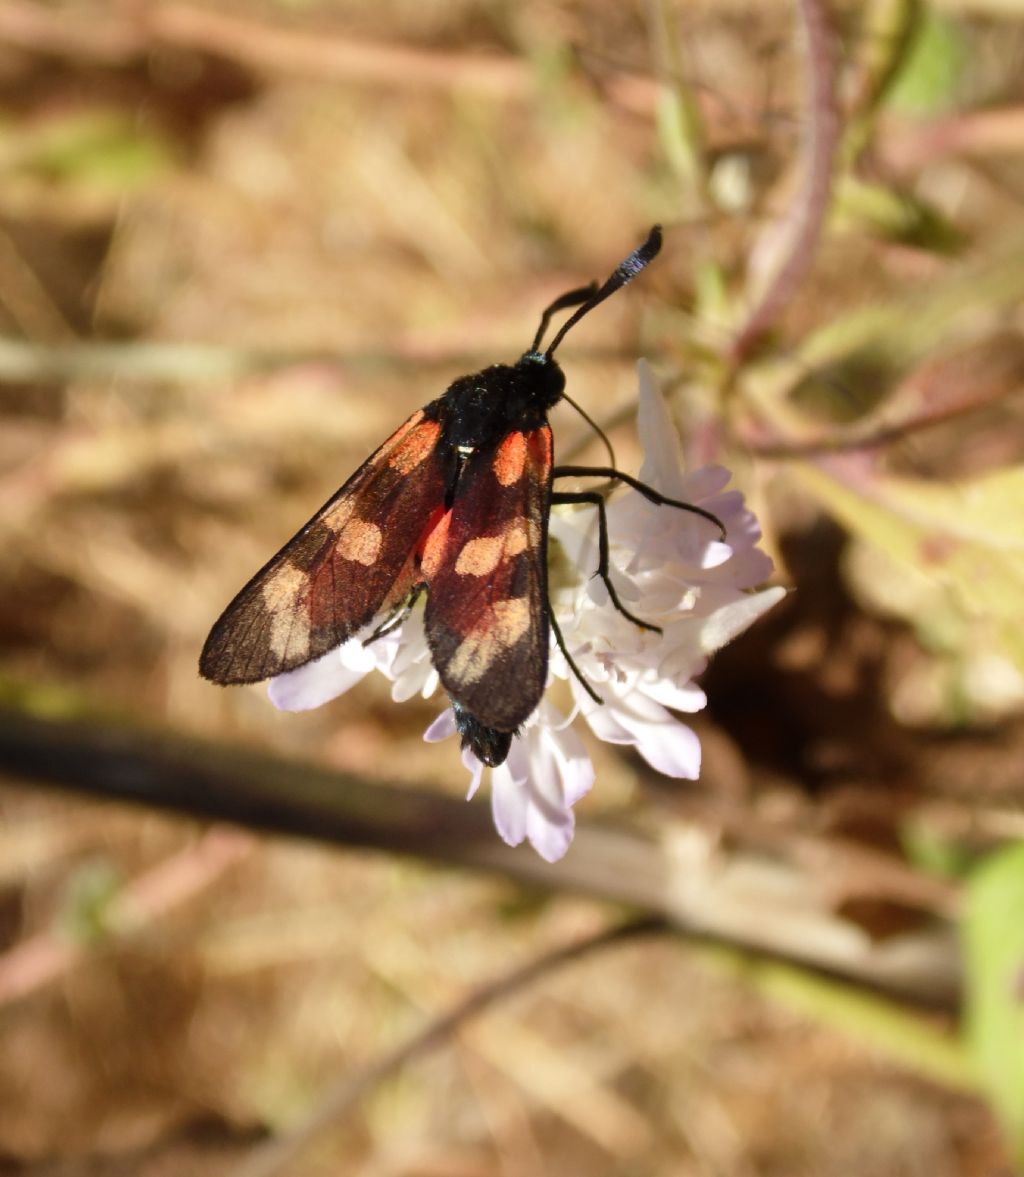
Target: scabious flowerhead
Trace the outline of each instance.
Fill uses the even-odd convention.
[[[640,362],[638,432],[646,455],[639,477],[665,496],[699,506],[719,518],[727,530],[724,542],[711,522],[672,506],[657,506],[631,488],[615,495],[607,504],[611,582],[625,607],[662,631],[642,630],[616,610],[601,579],[592,575],[599,559],[596,510],[588,505],[553,508],[549,524],[552,563],[575,570],[572,576],[551,576],[550,604],[573,662],[603,701],[600,705],[581,686],[555,643],[551,648],[550,676],[568,681],[573,705],[565,716],[546,697],[513,739],[506,762],[490,770],[492,812],[499,835],[512,846],[527,839],[544,859],[556,862],[568,849],[574,830],[573,805],[591,789],[595,773],[578,729],[582,725],[603,741],[633,747],[654,769],[673,778],[697,779],[700,769],[700,741],[677,714],[700,711],[707,699],[695,682],[709,655],[740,633],[785,594],[781,587],[752,591],[772,573],[771,561],[757,546],[761,530],[739,491],[726,491],[730,472],[715,465],[684,473],[678,436],[646,363]],[[361,634],[314,662],[271,680],[270,699],[282,710],[308,710],[342,694],[373,669],[390,678],[395,701],[431,696],[440,684],[426,642],[421,609],[415,609],[399,628],[364,646]],[[424,739],[437,742],[456,734],[455,720],[450,706],[428,728]],[[477,791],[485,768],[467,748],[461,758],[471,776],[469,797]]]

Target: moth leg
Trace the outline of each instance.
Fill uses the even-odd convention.
[[[589,492],[554,492],[551,497],[551,505],[588,503],[597,507],[599,524],[598,540],[599,544],[599,565],[595,574],[601,578],[607,590],[614,607],[624,616],[640,628],[657,633],[663,632],[659,626],[646,622],[632,614],[622,603],[610,578],[609,571],[609,547],[605,499],[598,491]]]
[[[605,432],[585,410],[563,390],[562,399],[583,417],[595,432],[607,451],[611,467],[615,467],[616,463],[615,451],[609,438]]]
[[[697,515],[713,523],[719,528],[722,540],[726,539],[726,528],[720,519],[711,512],[698,506],[668,497],[647,484],[613,467],[603,467],[569,465],[553,467],[552,478],[573,476],[578,477],[600,477],[621,482],[631,487],[653,504],[671,506]]]
[[[587,681],[567,649],[562,632],[553,611],[549,606],[549,622],[557,644],[577,680],[590,697],[599,705],[603,705],[604,700]]]
[[[419,585],[412,590],[407,598],[389,614],[387,618],[367,637],[361,643],[364,647],[391,632],[405,621],[424,590],[424,585]]]

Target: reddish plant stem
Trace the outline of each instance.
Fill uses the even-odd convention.
[[[790,221],[790,238],[788,252],[757,305],[752,310],[731,345],[729,357],[734,367],[742,364],[772,327],[805,278],[812,264],[829,204],[833,166],[839,140],[839,120],[835,102],[835,63],[827,14],[822,0],[798,0],[798,8],[806,41],[807,111],[807,131],[804,141],[804,176]]]

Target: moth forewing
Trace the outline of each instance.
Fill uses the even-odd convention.
[[[243,587],[213,626],[200,658],[200,671],[208,680],[227,685],[262,681],[298,667],[327,653],[370,623],[387,603],[411,589],[417,574],[411,558],[446,491],[440,422],[426,417],[422,408],[411,416],[280,551]]]
[[[453,700],[484,727],[512,733],[528,718],[540,701],[547,679],[549,631],[548,618],[546,539],[551,483],[552,438],[548,425],[526,432],[511,430],[496,449],[478,451],[467,459],[459,480],[443,544],[423,565],[428,594],[425,612],[426,637],[442,684]]]

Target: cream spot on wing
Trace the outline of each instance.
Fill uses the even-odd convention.
[[[502,486],[510,486],[520,479],[524,471],[527,453],[526,436],[520,432],[514,432],[507,435],[497,449],[492,467],[496,478]]]
[[[374,564],[379,556],[383,540],[381,529],[374,523],[357,519],[351,519],[346,523],[337,540],[337,552],[345,559],[367,566]]]
[[[503,560],[512,558],[525,551],[528,545],[528,525],[526,520],[519,518],[510,523],[502,535],[478,537],[467,542],[460,551],[455,564],[456,574],[482,577],[493,572]]]
[[[276,612],[283,608],[291,608],[294,604],[309,580],[306,574],[288,562],[284,562],[267,575],[259,589],[266,609],[270,612]]]
[[[527,630],[530,624],[530,611],[528,598],[522,597],[495,602],[491,609],[493,616],[492,628],[497,632],[503,646],[513,646]]]
[[[528,548],[531,534],[531,524],[529,520],[519,517],[510,523],[505,534],[505,556],[511,558],[520,554]]]
[[[350,496],[339,501],[336,505],[324,512],[319,522],[332,531],[341,532],[353,514],[354,504]]]
[[[310,634],[306,603],[302,593],[308,584],[308,577],[301,570],[286,562],[273,571],[264,581],[260,590],[264,606],[270,618],[270,630],[268,636],[268,643],[273,654],[280,659],[301,659],[308,654]]]
[[[502,557],[504,546],[503,538],[499,536],[487,536],[473,539],[467,542],[460,551],[455,564],[455,572],[461,575],[484,576],[492,572],[498,565]]]
[[[462,686],[467,686],[480,680],[499,656],[517,643],[530,627],[530,610],[527,598],[513,598],[493,603],[474,633],[463,639],[446,667],[448,679]]]

